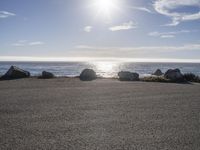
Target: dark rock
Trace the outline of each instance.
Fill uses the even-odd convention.
[[[134,73],[126,71],[122,71],[118,73],[119,79],[119,80],[124,81],[138,81],[139,79],[139,74],[138,73]]]
[[[184,77],[180,70],[178,69],[169,69],[164,75],[165,78],[175,82],[183,82],[184,81]]]
[[[27,71],[21,69],[15,66],[11,66],[10,69],[6,72],[7,73],[0,78],[2,79],[6,79],[4,80],[9,79],[7,80],[11,79],[15,79],[26,78],[30,77],[30,73]]]
[[[186,73],[185,75],[184,73],[184,78],[186,81],[193,82],[200,82],[200,77],[192,73]]]
[[[80,80],[84,81],[88,81],[95,80],[97,78],[96,73],[94,70],[90,69],[86,69],[82,71],[79,78],[80,78]]]
[[[159,69],[157,69],[153,74],[153,75],[158,76],[162,76],[163,74],[161,70]]]
[[[42,75],[40,78],[45,79],[50,79],[55,77],[53,73],[45,71],[44,72],[43,70]]]

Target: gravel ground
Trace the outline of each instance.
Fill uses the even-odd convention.
[[[112,79],[100,79],[90,82],[83,82],[78,79],[62,78],[48,80],[36,79],[26,79],[6,81],[0,81],[0,149],[5,150],[93,150],[149,150],[196,150],[200,149],[200,84],[184,84],[137,82],[122,82]]]

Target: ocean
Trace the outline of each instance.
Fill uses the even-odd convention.
[[[57,76],[67,76],[72,77],[80,75],[81,71],[86,68],[90,68],[95,70],[98,76],[103,77],[109,78],[112,77],[117,77],[117,73],[120,71],[127,71],[136,72],[140,74],[140,76],[147,76],[153,73],[156,69],[160,69],[164,72],[169,69],[172,68],[179,68],[182,72],[183,73],[193,73],[197,75],[200,75],[200,63],[162,63],[132,62],[109,62],[101,61],[103,62],[98,61],[100,62],[0,62],[0,75],[3,75],[10,67],[10,66],[14,65],[30,72],[32,76],[36,76],[40,75],[42,71],[48,71],[53,73]]]

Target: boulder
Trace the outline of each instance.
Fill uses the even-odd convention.
[[[84,81],[88,81],[95,80],[97,77],[96,72],[94,70],[90,69],[84,69],[81,73],[79,79],[80,77],[80,80]]]
[[[165,78],[175,82],[180,82],[184,81],[184,77],[180,70],[178,69],[169,69],[164,75]]]
[[[41,78],[45,79],[49,79],[54,78],[54,74],[50,72],[44,71],[43,70]]]
[[[118,73],[119,79],[119,80],[124,81],[138,81],[139,79],[139,74],[138,73],[134,73],[126,71],[122,71]]]
[[[7,73],[0,78],[3,79],[13,79],[26,78],[30,77],[30,73],[27,71],[21,69],[15,66],[11,66],[10,69],[6,72]]]
[[[153,74],[153,75],[158,76],[162,76],[163,74],[161,70],[159,69],[157,69]]]

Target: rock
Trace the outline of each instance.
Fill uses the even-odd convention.
[[[55,77],[53,73],[45,71],[43,71],[42,74],[41,78],[46,79],[50,79]]]
[[[84,81],[88,81],[95,80],[97,78],[96,73],[94,70],[90,69],[84,69],[81,73],[79,79],[80,77],[80,80]]]
[[[119,79],[119,80],[124,81],[138,81],[139,79],[139,74],[138,73],[134,73],[126,71],[122,71],[118,73]]]
[[[158,76],[162,76],[163,74],[161,70],[159,69],[157,69],[153,74],[153,75]]]
[[[195,79],[198,77],[194,74],[192,73],[188,73],[184,74],[185,81],[186,80],[191,82],[196,80]]]
[[[180,82],[184,81],[184,77],[180,70],[178,69],[169,69],[164,75],[165,78],[175,82]]]
[[[5,75],[2,76],[1,79],[13,79],[26,78],[30,77],[30,73],[27,71],[21,69],[15,66],[11,66],[10,68]]]

